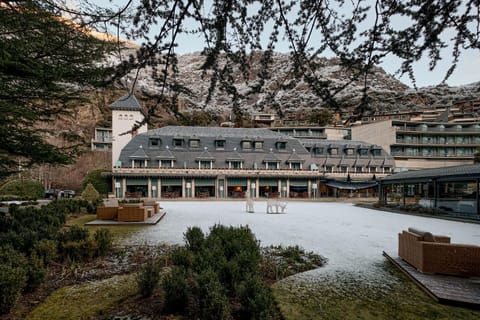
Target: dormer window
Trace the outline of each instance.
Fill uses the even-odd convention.
[[[362,156],[368,156],[368,149],[364,148],[360,149],[359,150],[359,155]]]
[[[323,155],[324,153],[324,148],[322,147],[315,147],[312,149],[313,153],[314,156]]]
[[[354,154],[354,149],[352,148],[349,148],[345,149],[345,154],[349,156],[355,155]]]
[[[373,156],[381,156],[381,149],[375,148],[371,150],[373,151],[372,152]]]
[[[302,163],[300,162],[290,162],[289,164],[289,168],[295,170],[301,170],[302,168]]]
[[[268,161],[266,162],[265,163],[265,168],[268,170],[274,170],[279,169],[279,164],[278,162]]]
[[[150,148],[159,148],[160,146],[161,140],[158,138],[150,138],[149,141]]]
[[[263,149],[263,141],[256,141],[255,140],[254,147],[256,150],[260,150]]]
[[[179,138],[175,138],[174,140],[173,138],[173,143],[172,143],[175,149],[176,148],[183,148],[184,140]]]
[[[200,160],[199,162],[198,160],[199,169],[212,169],[213,167],[213,161],[211,160]]]
[[[243,162],[238,160],[230,160],[232,161],[228,161],[229,170],[230,169],[242,169],[243,167]]]
[[[223,140],[215,140],[215,148],[218,150],[223,150],[225,147],[225,142],[227,141]]]
[[[147,167],[147,160],[146,160],[140,159],[142,160],[132,160],[132,167],[135,168],[143,168]]]
[[[200,140],[198,139],[190,139],[189,142],[189,147],[192,148],[199,148],[200,146]]]
[[[286,150],[286,146],[287,142],[283,141],[278,141],[278,143],[277,141],[275,145],[277,149],[278,150]]]
[[[333,155],[338,155],[338,148],[330,148],[330,154]]]
[[[242,140],[242,149],[251,149],[252,147],[252,142],[248,140],[244,140],[243,142]]]

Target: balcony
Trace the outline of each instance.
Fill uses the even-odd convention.
[[[392,152],[392,156],[395,158],[432,158],[453,159],[473,159],[473,154],[448,154],[437,152],[431,152],[427,154],[420,153],[420,152],[416,153],[406,152]]]
[[[471,146],[476,147],[480,146],[480,141],[478,142],[473,141],[475,140],[469,139],[467,138],[461,141],[440,141],[437,139],[428,140],[418,139],[411,139],[397,138],[395,144],[402,145],[408,145],[410,146],[415,145],[424,146],[437,145],[460,146]]]
[[[456,134],[475,133],[480,135],[480,128],[474,128],[466,126],[461,128],[449,127],[442,128],[438,127],[418,128],[420,127],[407,127],[395,125],[393,127],[395,128],[397,133],[411,133],[411,132],[427,134],[435,133],[440,134],[442,133],[447,134]]]

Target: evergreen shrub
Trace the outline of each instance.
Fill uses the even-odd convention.
[[[20,296],[27,283],[27,277],[25,269],[26,260],[24,256],[9,246],[0,247],[0,262],[1,260],[0,269],[0,314],[5,314],[13,307]]]
[[[44,197],[45,192],[44,187],[42,183],[36,180],[18,179],[12,180],[7,182],[0,187],[0,195],[16,196],[20,199],[28,200],[33,199],[40,199]]]
[[[101,169],[97,169],[89,172],[85,177],[82,184],[83,189],[85,189],[86,188],[88,184],[92,184],[94,188],[98,191],[100,195],[105,197],[111,190],[111,182],[109,178],[101,175],[103,172],[107,172],[109,170]]]
[[[94,203],[100,199],[101,198],[99,193],[91,183],[88,183],[82,193],[82,195],[81,193],[83,199],[90,202],[90,203]]]
[[[145,264],[137,275],[136,279],[139,289],[139,291],[142,297],[147,297],[151,296],[154,291],[158,286],[160,279],[160,274],[161,268],[157,260],[152,259]]]

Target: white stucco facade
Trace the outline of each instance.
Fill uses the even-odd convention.
[[[147,123],[139,128],[133,134],[131,131],[135,123],[143,122],[144,116],[142,108],[135,97],[132,95],[125,95],[111,105],[112,113],[112,166],[116,166],[121,151],[136,134],[147,132],[148,128]]]

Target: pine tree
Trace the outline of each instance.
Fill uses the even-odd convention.
[[[45,129],[45,124],[59,116],[71,113],[71,108],[78,103],[81,89],[87,86],[103,86],[113,70],[98,63],[111,48],[111,44],[92,37],[87,29],[55,14],[54,8],[47,6],[47,1],[0,1],[0,178],[14,172],[21,164],[24,168],[38,163],[61,164],[69,163],[74,155],[79,142],[76,137],[71,137],[67,147],[55,146],[47,142],[46,138],[57,133]]]

